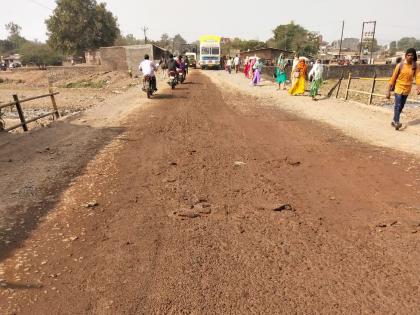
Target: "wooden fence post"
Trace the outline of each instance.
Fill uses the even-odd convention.
[[[55,113],[55,118],[60,118],[60,116],[56,102],[55,97],[53,94],[53,90],[51,85],[49,85],[49,90],[50,96]]]
[[[341,87],[342,80],[344,79],[344,75],[343,72],[339,80],[339,82],[337,88],[337,90],[335,98],[338,98]]]
[[[19,100],[17,95],[13,95],[13,99],[14,99],[17,110],[19,115],[20,121],[21,121],[23,130],[26,132],[28,131],[28,128],[25,119],[23,111]]]
[[[375,71],[375,73],[371,89],[370,97],[369,98],[368,105],[371,105],[373,100],[373,94],[375,90],[376,85],[376,81],[377,75]]]
[[[345,100],[347,101],[348,100],[350,85],[351,85],[352,75],[350,71],[347,85]]]

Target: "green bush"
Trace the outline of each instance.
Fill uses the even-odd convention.
[[[91,88],[100,89],[106,86],[106,84],[107,84],[105,80],[98,81],[96,82],[88,80],[89,81],[84,80],[82,81],[72,82],[65,85],[64,87],[67,88]]]
[[[50,48],[47,44],[38,43],[32,42],[26,42],[19,51],[22,56],[22,63],[25,65],[30,64],[34,64],[38,66],[44,65],[48,65],[55,66],[62,65],[63,56]]]

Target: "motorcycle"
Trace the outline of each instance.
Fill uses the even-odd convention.
[[[177,70],[178,72],[178,80],[181,84],[184,83],[185,79],[186,79],[186,75],[184,70],[179,69]]]
[[[147,75],[143,77],[143,86],[142,90],[147,93],[147,98],[151,98],[154,92],[154,88],[152,80],[154,79],[151,76]]]
[[[174,71],[170,71],[169,74],[169,79],[168,83],[171,87],[173,90],[175,87],[178,83],[178,76],[176,72]]]

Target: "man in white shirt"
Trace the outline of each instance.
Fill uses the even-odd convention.
[[[139,71],[141,71],[145,77],[148,76],[151,78],[151,83],[153,87],[154,91],[157,91],[157,84],[156,79],[155,72],[157,69],[156,65],[151,61],[148,59],[150,59],[149,55],[146,54],[144,58],[144,61],[141,62],[139,66]]]
[[[239,72],[240,64],[240,59],[238,55],[236,55],[236,57],[234,59],[234,64],[236,72],[237,73]]]

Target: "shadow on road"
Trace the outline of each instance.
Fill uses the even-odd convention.
[[[420,125],[420,119],[415,119],[415,120],[408,122],[407,125],[410,126]]]
[[[21,247],[23,243],[37,227],[41,219],[54,209],[62,193],[68,188],[70,183],[83,172],[89,162],[96,156],[99,151],[117,137],[124,132],[125,128],[94,128],[89,126],[74,124],[70,120],[55,122],[48,128],[37,129],[25,134],[13,134],[9,133],[0,135],[0,189],[1,193],[0,206],[0,262],[8,257],[14,249]]]
[[[175,98],[175,95],[169,94],[155,94],[154,96],[153,94],[153,99],[171,99]]]
[[[24,284],[14,283],[4,282],[0,282],[0,288],[4,290],[10,289],[15,290],[19,290],[38,289],[42,289],[43,287],[42,285],[38,284]]]

